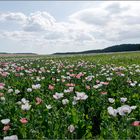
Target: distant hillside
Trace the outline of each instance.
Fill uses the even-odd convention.
[[[35,53],[12,53],[0,52],[0,55],[39,55]]]
[[[109,47],[102,49],[95,50],[91,50],[79,52],[73,52],[59,53],[55,53],[52,55],[60,55],[75,54],[86,54],[95,53],[99,53],[114,52],[119,52],[134,51],[140,51],[140,44],[120,44],[122,45],[117,45]]]

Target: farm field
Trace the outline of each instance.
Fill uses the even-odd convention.
[[[13,138],[18,139],[102,139],[140,139],[140,52],[134,52],[132,53],[89,55],[65,56],[10,56],[0,56],[0,133],[0,139],[9,139]]]

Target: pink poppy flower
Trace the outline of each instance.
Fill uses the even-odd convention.
[[[83,76],[85,75],[82,73],[80,73],[76,75],[76,78],[79,79]]]
[[[60,80],[64,83],[65,81],[65,79]]]
[[[42,99],[38,97],[36,99],[36,104],[38,105],[42,103]]]
[[[100,92],[100,94],[105,95],[108,93],[106,92]]]
[[[54,88],[54,86],[53,85],[49,85],[48,89],[51,90],[55,89]]]
[[[90,88],[90,86],[86,85],[86,89],[89,90]]]
[[[1,63],[2,66],[6,66],[10,63]]]
[[[100,82],[100,84],[107,85],[110,83],[108,82]]]
[[[64,86],[73,87],[76,85],[72,83],[68,83]]]
[[[4,83],[0,83],[0,86],[5,86],[5,84]]]
[[[68,70],[71,72],[73,72],[73,70]]]
[[[0,93],[0,97],[1,97],[5,94],[2,93]]]
[[[4,89],[5,84],[4,83],[0,83],[0,89]]]
[[[18,73],[16,73],[15,76],[18,77],[21,75]]]
[[[57,79],[53,78],[51,79],[54,81]]]
[[[124,74],[120,72],[116,72],[117,75],[120,76],[124,76]]]
[[[108,82],[104,82],[104,85],[108,85],[110,83]]]
[[[73,74],[69,74],[70,77],[75,77],[77,75]]]
[[[21,67],[17,67],[16,70],[16,71],[20,71],[21,69]]]
[[[140,121],[135,121],[130,125],[135,126],[140,126]]]
[[[9,74],[7,72],[3,72],[1,75],[4,77],[5,77]]]
[[[11,128],[10,127],[9,125],[5,125],[3,128],[3,131],[7,131]]]
[[[29,121],[25,118],[21,118],[20,121],[22,124],[25,124]]]
[[[100,83],[100,81],[98,80],[96,80],[96,83]]]
[[[75,76],[77,77],[75,78],[80,79],[81,77],[81,75],[79,74]]]

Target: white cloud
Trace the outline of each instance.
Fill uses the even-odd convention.
[[[139,25],[140,23],[140,16],[138,15],[131,16],[129,15],[121,18],[125,18],[123,19],[125,24],[130,25]]]
[[[93,9],[87,9],[79,11],[75,13],[70,16],[70,20],[76,22],[82,22],[86,24],[90,24],[98,26],[99,25],[103,25],[109,20],[108,13],[108,12],[103,9],[95,8],[91,8]]]
[[[31,40],[36,38],[36,34],[30,33],[23,31],[11,31],[13,32],[6,31],[2,31],[0,36],[2,37],[0,38],[7,38],[12,40],[21,41],[25,40],[23,41],[27,40],[31,41]]]
[[[129,10],[130,6],[122,6],[119,2],[115,2],[107,6],[106,7],[105,9],[111,13],[109,14],[119,14],[123,12],[125,12]]]
[[[105,45],[104,43],[108,44],[117,41],[122,41],[130,39],[137,39],[140,35],[140,14],[139,10],[138,3],[133,4],[129,2],[104,2],[96,7],[92,7],[78,11],[70,15],[69,16],[67,21],[60,22],[55,19],[51,14],[46,11],[39,11],[26,15],[22,13],[16,13],[11,12],[5,13],[0,13],[0,22],[9,22],[13,21],[21,24],[16,25],[22,30],[7,31],[9,30],[2,30],[0,27],[1,33],[0,38],[6,38],[20,42],[25,45],[30,45],[40,52],[40,47],[44,50],[40,53],[42,53],[49,48],[48,53],[52,52],[61,51],[78,51],[92,49],[96,49],[99,47],[104,47]]]
[[[48,13],[46,12],[42,12],[38,11],[33,13],[32,13],[27,17],[27,21],[24,27],[24,30],[27,31],[38,31],[36,32],[40,31],[45,30],[53,26],[54,26],[55,22],[56,22],[54,18]]]
[[[0,13],[0,21],[10,21],[11,22],[12,21],[20,23],[25,23],[27,18],[23,13],[19,12],[14,13],[12,12],[8,12],[6,13]]]
[[[65,38],[65,33],[64,32],[54,31],[50,31],[48,30],[44,37],[46,40],[56,40],[64,38],[63,39]]]

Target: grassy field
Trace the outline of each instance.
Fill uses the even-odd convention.
[[[27,139],[117,139],[140,139],[140,63],[140,52],[134,52],[132,53],[119,53],[91,55],[49,56],[39,55],[41,56],[1,56],[0,59],[0,129],[0,139],[8,139],[12,138]]]

